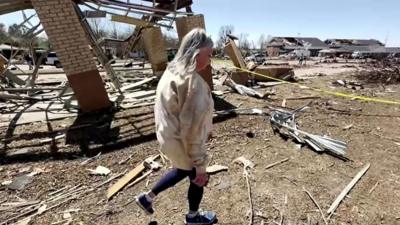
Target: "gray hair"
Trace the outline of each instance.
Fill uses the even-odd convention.
[[[185,73],[195,71],[196,67],[196,57],[199,53],[201,48],[213,48],[213,42],[211,38],[207,35],[204,29],[199,28],[195,28],[185,35],[183,39],[175,57],[169,65],[168,67],[179,67],[183,69]]]

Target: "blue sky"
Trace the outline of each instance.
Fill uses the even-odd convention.
[[[352,38],[367,39],[372,38],[377,39],[387,44],[387,46],[395,46],[400,47],[400,0],[337,0],[333,1],[313,0],[250,0],[246,1],[230,0],[194,0],[192,8],[194,12],[204,14],[206,22],[207,32],[216,40],[218,36],[218,32],[221,26],[226,25],[234,25],[234,34],[238,35],[241,33],[248,35],[249,40],[253,40],[256,45],[261,34],[275,36],[292,36],[317,37],[323,40],[330,38]],[[22,21],[21,13],[14,13],[0,16],[0,23],[10,24]]]
[[[374,38],[384,42],[387,36],[387,46],[400,46],[400,0],[337,0],[333,1],[315,0],[250,0],[246,1],[228,0],[194,0],[193,9],[194,11],[205,15],[206,25],[207,30],[215,39],[218,35],[219,28],[223,25],[233,25],[235,34],[245,33],[249,34],[249,39],[253,39],[256,44],[261,34],[276,36],[292,36],[317,37],[323,40],[330,38],[359,38],[365,39]]]

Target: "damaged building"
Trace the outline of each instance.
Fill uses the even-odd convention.
[[[328,45],[319,39],[314,37],[273,37],[267,44],[267,50],[268,56],[273,57],[278,56],[282,54],[286,54],[298,50],[302,50],[309,51],[309,56],[313,57],[318,55],[319,51],[323,50],[328,48]]]
[[[386,47],[383,43],[378,40],[374,39],[327,39],[324,43],[328,44],[331,50],[336,56],[340,56],[340,55],[349,57],[354,58],[384,58],[392,55],[394,56],[400,53],[400,49],[396,48]]]
[[[383,43],[378,40],[372,39],[328,39],[322,42],[320,39],[311,37],[274,37],[267,43],[267,52],[269,57],[276,57],[280,55],[285,55],[291,53],[295,56],[300,56],[302,53],[304,56],[315,57],[319,56],[322,57],[334,57],[357,58],[374,58],[399,57],[400,53],[400,48],[386,47]]]

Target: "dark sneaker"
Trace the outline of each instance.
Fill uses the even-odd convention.
[[[140,193],[136,198],[136,202],[138,206],[144,210],[147,214],[153,214],[154,212],[153,208],[152,207],[152,202],[148,201],[145,193]]]
[[[200,211],[196,216],[192,217],[188,217],[190,216],[186,215],[185,225],[211,225],[215,223],[216,221],[216,215],[214,212],[210,211]]]

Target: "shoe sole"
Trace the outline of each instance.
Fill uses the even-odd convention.
[[[185,220],[184,223],[186,225],[208,225],[217,224],[218,223],[218,219],[216,217],[212,222],[208,224],[200,223],[187,223]]]
[[[148,210],[141,205],[138,199],[139,198],[135,198],[135,201],[138,206],[148,215],[152,215],[153,213],[148,211]]]

